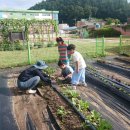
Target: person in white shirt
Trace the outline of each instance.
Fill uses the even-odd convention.
[[[70,53],[72,56],[72,60],[74,63],[75,67],[74,72],[72,76],[72,81],[71,82],[73,86],[73,87],[75,90],[77,85],[81,85],[86,87],[87,85],[87,83],[85,81],[85,71],[86,65],[85,61],[80,53],[75,50],[76,46],[74,44],[70,44],[67,48],[67,49]]]

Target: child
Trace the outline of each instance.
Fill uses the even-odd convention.
[[[62,80],[62,83],[66,84],[70,84],[71,82],[73,71],[73,69],[69,66],[68,66],[61,61],[59,61],[58,64],[58,66],[62,69],[61,76],[63,76],[64,80]]]
[[[82,56],[79,52],[75,51],[76,46],[74,44],[70,44],[67,48],[67,50],[69,50],[72,56],[72,61],[74,62],[75,68],[74,72],[72,76],[72,82],[71,82],[73,86],[73,87],[75,90],[77,85],[87,86],[86,82],[85,81],[85,72],[86,64]]]
[[[56,40],[58,44],[59,60],[61,60],[65,65],[69,65],[69,62],[67,50],[67,44],[65,44],[63,39],[61,37],[57,37],[59,38],[56,38]]]

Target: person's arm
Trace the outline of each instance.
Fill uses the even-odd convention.
[[[42,81],[49,83],[51,83],[51,81],[49,77],[41,71],[37,69],[36,68],[35,72],[37,76],[39,76]]]
[[[75,62],[76,66],[76,71],[78,74],[79,70],[79,62],[77,61]]]
[[[72,77],[72,73],[68,74],[65,78],[66,79],[70,77],[71,78]]]

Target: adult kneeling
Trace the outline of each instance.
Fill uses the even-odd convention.
[[[41,80],[49,84],[51,83],[51,81],[47,74],[43,73],[42,70],[47,68],[48,67],[45,63],[44,61],[38,61],[36,64],[25,70],[18,76],[17,85],[18,83],[18,88],[21,90],[28,90],[28,93],[32,93],[32,94],[36,93],[36,89],[38,84],[40,81]]]

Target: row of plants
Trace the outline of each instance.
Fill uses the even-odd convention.
[[[111,63],[111,64],[104,61],[103,62],[101,61],[97,61],[97,63],[96,64],[102,67],[113,71],[120,74],[126,76],[124,77],[130,78],[130,70],[126,68],[122,67],[118,66],[120,65],[115,65]]]
[[[118,66],[122,68],[129,69],[130,67],[129,65],[126,65],[122,64],[124,65],[117,63],[115,63],[112,61],[99,60],[97,60],[98,63],[102,63],[106,64],[104,63],[114,65]]]
[[[120,92],[123,93],[129,97],[130,95],[129,89],[127,88],[130,88],[126,86],[125,88],[125,85],[120,84],[120,81],[118,84],[114,82],[114,80],[104,76],[100,73],[94,68],[91,66],[87,66],[87,70],[88,68],[87,72],[92,76],[93,76],[101,81],[106,85],[114,88]]]
[[[67,86],[69,87],[62,87],[61,92],[70,100],[71,100],[72,103],[78,110],[80,112],[86,117],[86,121],[92,123],[94,127],[98,130],[111,130],[112,128],[111,124],[104,119],[102,118],[101,114],[97,112],[94,110],[90,111],[89,107],[89,103],[88,102],[81,99],[80,95],[76,91],[71,89],[71,87]],[[85,128],[83,129],[88,129],[88,126],[85,122],[83,126]]]
[[[77,109],[80,112],[86,117],[86,120],[89,124],[89,122],[98,130],[111,130],[112,128],[111,124],[109,123],[104,119],[102,117],[99,113],[94,110],[90,111],[89,106],[91,105],[86,101],[82,100],[80,96],[76,91],[71,89],[71,87],[67,86],[66,87],[62,84],[61,83],[58,79],[56,79],[58,84],[63,88],[61,90],[60,88],[61,94],[62,92],[64,96],[68,98]],[[66,115],[70,114],[68,113],[70,112],[66,110],[64,106],[59,106],[56,113],[59,118],[64,122],[65,120]],[[54,68],[50,67],[49,67],[43,72],[45,72],[50,76],[51,76],[57,71]],[[88,130],[90,126],[85,123],[83,123],[83,130]]]
[[[90,130],[88,129],[84,129],[83,124],[83,122],[75,112],[68,104],[68,103],[64,102],[66,101],[62,99],[50,86],[46,86],[45,84],[42,84],[43,87],[39,86],[39,89],[41,89],[42,96],[45,100],[50,109],[53,114],[53,115],[57,122],[61,130]]]
[[[24,19],[20,20],[16,19],[3,19],[5,20],[0,20],[0,33],[2,37],[2,42],[0,44],[13,44],[14,42],[15,41],[11,41],[9,35],[11,33],[16,33],[23,32],[25,37],[25,40],[28,41],[29,41],[29,35],[32,35],[34,40],[37,37],[34,35],[40,34],[38,35],[39,41],[42,35],[42,42],[44,38],[44,35],[47,35],[48,40],[49,44],[51,42],[50,38],[52,26],[54,30],[54,31],[56,34],[57,37],[58,29],[57,22],[53,20],[28,20]],[[43,33],[43,30],[46,30],[46,34]]]

